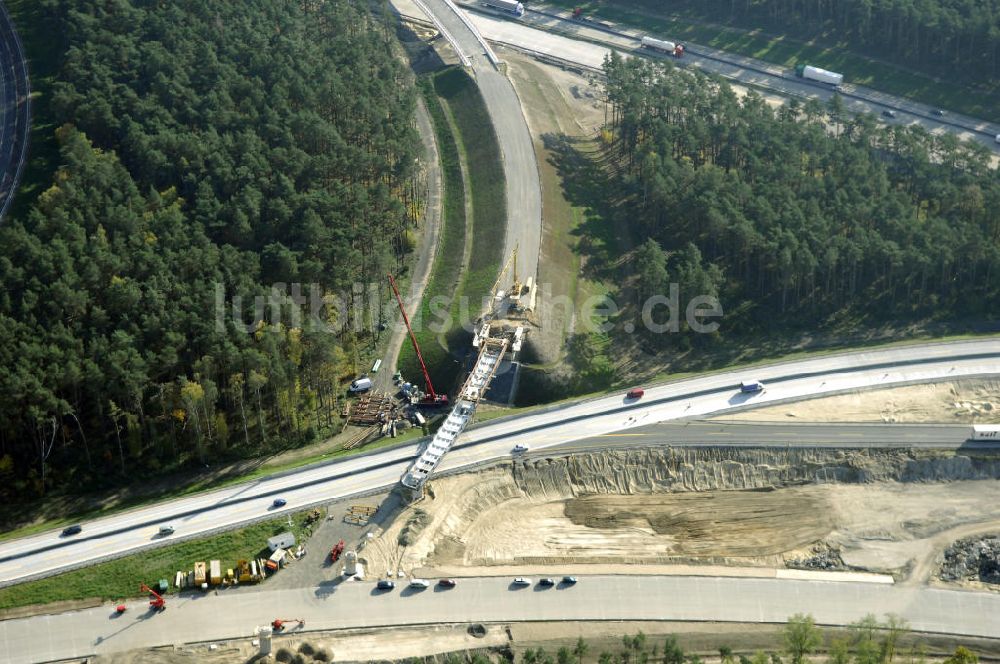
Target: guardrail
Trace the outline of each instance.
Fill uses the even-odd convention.
[[[421,0],[413,0],[414,4],[428,17],[429,17],[438,30],[452,46],[464,67],[471,67],[471,61],[462,50],[458,42],[444,26],[442,22],[437,17]]]
[[[495,67],[499,67],[499,60],[495,53],[476,27],[461,9],[451,0],[442,0],[462,21],[473,34],[480,43],[484,50],[488,58]]]

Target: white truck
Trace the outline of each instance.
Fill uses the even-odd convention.
[[[969,439],[975,441],[990,441],[1000,443],[1000,425],[973,425],[970,437]]]
[[[804,64],[800,64],[795,66],[795,72],[798,77],[829,84],[837,87],[843,83],[843,75],[839,73],[834,72]]]
[[[488,7],[494,8],[514,15],[520,18],[524,13],[524,5],[516,0],[487,0],[484,4]]]
[[[641,40],[641,47],[663,52],[678,58],[683,56],[685,50],[683,45],[679,43],[671,41],[661,40],[648,36],[644,36]]]

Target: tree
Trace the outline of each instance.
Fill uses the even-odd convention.
[[[570,649],[564,646],[560,647],[557,653],[557,664],[570,664],[572,660],[572,655]]]
[[[784,631],[784,638],[786,649],[792,660],[792,664],[803,664],[806,660],[806,656],[814,651],[822,642],[822,637],[811,615],[797,614],[788,619]]]
[[[951,656],[944,660],[944,664],[977,664],[979,660],[978,656],[974,652],[963,646],[958,646],[955,651]]]
[[[734,660],[733,652],[731,646],[726,645],[719,646],[720,661],[724,664],[733,664]]]
[[[588,645],[581,635],[577,641],[574,647],[573,652],[577,659],[578,664],[582,664],[583,658],[587,653],[588,649]]]
[[[883,629],[885,634],[882,644],[882,661],[888,664],[891,664],[895,655],[899,638],[908,631],[908,624],[906,620],[895,614],[887,614]]]
[[[851,656],[849,643],[846,639],[840,638],[831,640],[829,651],[828,664],[850,664]]]
[[[663,651],[663,664],[683,664],[685,660],[685,654],[683,650],[679,645],[675,635],[670,635],[665,639]]]

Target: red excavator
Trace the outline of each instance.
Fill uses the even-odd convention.
[[[414,335],[399,292],[393,277],[390,273],[388,276],[391,286],[396,298],[405,324],[409,333],[409,337],[417,355],[425,381],[427,394],[418,401],[417,406],[428,408],[446,407],[450,404],[447,394],[436,394],[418,344]]]
[[[345,547],[345,542],[341,539],[332,549],[330,553],[330,559],[331,563],[335,563],[339,558],[343,552]]]
[[[150,610],[163,611],[166,607],[165,600],[161,595],[145,584],[141,582],[140,587],[140,591],[147,592],[151,595],[149,602]]]
[[[304,619],[284,619],[276,618],[271,624],[273,630],[278,632],[283,631],[288,623],[297,623],[299,628],[304,628]]]

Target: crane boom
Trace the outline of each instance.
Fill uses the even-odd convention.
[[[400,311],[409,334],[410,339],[416,353],[425,381],[430,403],[437,404],[447,404],[447,395],[438,395],[435,391],[421,352],[408,318],[399,291],[392,275],[390,273],[388,277],[399,306]]]

